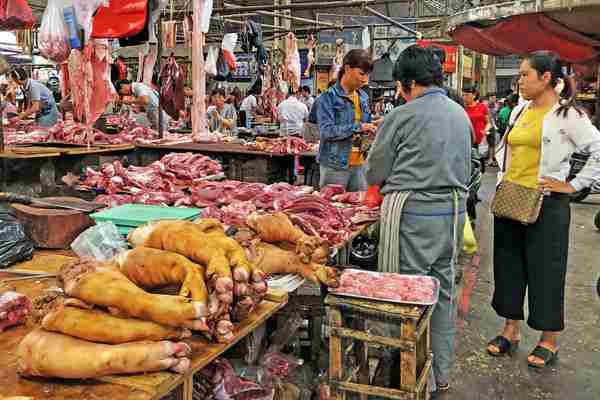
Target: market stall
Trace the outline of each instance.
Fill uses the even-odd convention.
[[[9,81],[25,90],[32,84],[45,94],[3,118],[2,188],[39,197],[23,204],[7,203],[10,213],[0,213],[1,242],[0,273],[0,396],[29,396],[34,398],[195,399],[230,398],[304,400],[319,393],[323,400],[330,384],[335,399],[344,391],[419,399],[426,398],[431,359],[429,345],[429,321],[439,285],[433,278],[413,279],[394,274],[363,273],[357,267],[376,270],[379,205],[366,200],[366,192],[348,192],[340,185],[319,186],[318,143],[306,143],[298,132],[290,133],[276,106],[302,86],[317,87],[316,52],[330,59],[327,77],[336,77],[346,50],[374,45],[359,34],[392,25],[411,36],[396,34],[409,42],[420,36],[412,19],[387,16],[402,1],[388,0],[290,4],[257,3],[251,6],[209,1],[74,1],[67,9],[58,1],[33,0],[40,22],[30,33],[41,54],[57,65],[62,92],[55,105],[30,70],[12,70]],[[369,381],[364,371],[378,354],[365,357],[364,341],[401,349],[402,383],[394,389]],[[368,334],[363,321],[373,316],[399,319],[403,330],[401,339]],[[370,18],[347,16],[335,21],[309,15],[310,10],[341,7],[370,13]],[[206,95],[217,87],[226,89],[228,107]],[[350,327],[339,316],[342,307],[357,312]],[[246,108],[239,105],[243,93],[259,97]],[[352,344],[350,351],[341,348],[342,339]],[[333,310],[327,321],[326,308]]]

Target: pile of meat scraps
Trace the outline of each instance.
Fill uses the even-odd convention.
[[[103,189],[110,197],[102,196],[96,200],[110,205],[123,202],[136,202],[150,204],[172,204],[186,197],[183,190],[201,183],[203,178],[222,173],[222,166],[218,162],[200,154],[188,153],[171,153],[166,155],[160,160],[144,167],[132,166],[125,168],[119,160],[103,164],[98,172],[88,166],[80,187],[88,189]],[[136,196],[136,199],[122,196],[123,194]]]
[[[274,139],[260,138],[256,142],[247,144],[247,146],[253,149],[276,154],[290,154],[297,155],[303,153],[315,151],[318,147],[318,144],[312,144],[308,143],[301,138],[292,136],[286,136],[288,137]]]
[[[9,291],[0,295],[0,332],[2,332],[9,327],[23,323],[31,310],[31,302],[25,295],[11,291]]]
[[[431,277],[425,276],[413,276],[390,273],[382,273],[366,272],[358,270],[345,270],[342,274],[339,287],[335,289],[335,293],[345,294],[349,294],[357,296],[389,300],[405,303],[428,304],[434,304],[437,300],[439,283]]]

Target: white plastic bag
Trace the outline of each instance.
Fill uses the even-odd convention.
[[[210,21],[213,9],[213,0],[204,0],[202,13],[201,24],[200,28],[202,33],[208,33],[210,25]]]
[[[71,247],[74,252],[80,257],[91,257],[101,261],[105,261],[110,259],[127,248],[127,244],[119,232],[115,224],[111,222],[102,222],[85,230],[72,242]]]
[[[208,49],[207,56],[205,64],[205,71],[208,75],[215,76],[217,75],[217,62],[219,51],[218,47],[210,46]]]
[[[57,63],[61,63],[67,60],[70,53],[69,36],[68,31],[63,14],[63,6],[61,0],[49,0],[43,16],[39,33],[38,46],[41,54],[46,58]]]

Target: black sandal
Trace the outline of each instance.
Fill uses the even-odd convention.
[[[558,349],[556,352],[552,352],[551,350],[544,347],[538,345],[534,349],[530,354],[530,356],[534,356],[544,361],[540,364],[528,361],[528,365],[533,368],[542,369],[556,361],[558,357]]]
[[[502,356],[507,354],[510,355],[514,354],[517,350],[519,345],[520,340],[511,341],[503,336],[497,336],[488,343],[488,347],[487,351],[489,355],[496,356]],[[490,345],[496,346],[499,350],[498,352],[494,352],[489,350]]]

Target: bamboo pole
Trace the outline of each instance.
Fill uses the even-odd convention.
[[[206,83],[204,70],[203,47],[203,42],[201,28],[200,30],[204,4],[204,0],[197,0],[193,2],[193,20],[192,47],[192,92],[193,96],[192,115],[192,137],[193,141],[199,141],[202,135],[207,132],[206,110],[205,97]]]
[[[341,7],[361,7],[371,5],[377,5],[399,3],[408,3],[408,0],[351,0],[341,1],[337,0],[335,1],[310,2],[289,4],[267,5],[243,6],[217,8],[212,11],[215,13],[222,14],[257,11],[269,11],[288,10],[292,11],[301,10],[329,9]]]

